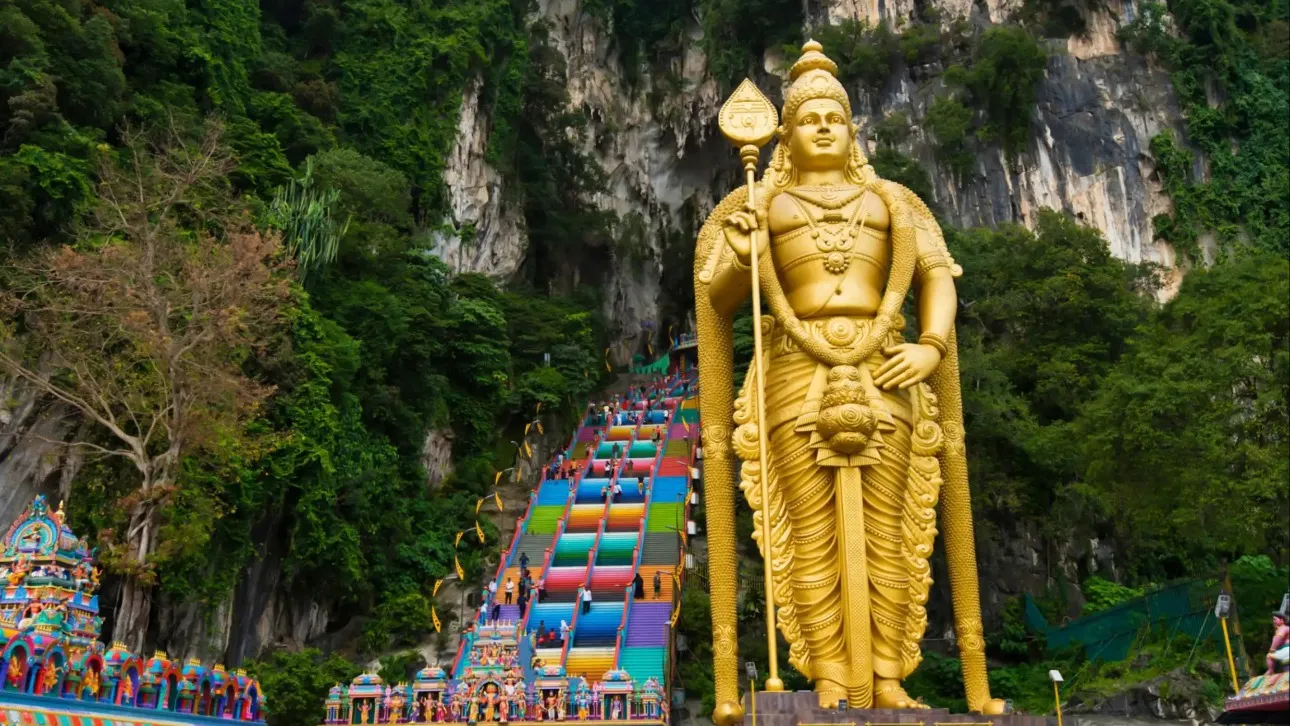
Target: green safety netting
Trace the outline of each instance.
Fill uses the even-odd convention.
[[[1089,658],[1112,662],[1126,659],[1143,628],[1163,630],[1170,636],[1184,635],[1196,640],[1217,637],[1219,624],[1212,613],[1219,585],[1216,579],[1197,579],[1174,584],[1100,612],[1074,620],[1060,627],[1051,626],[1028,594],[1025,598],[1025,617],[1028,628],[1045,635],[1049,650],[1058,650],[1070,647],[1082,647]]]
[[[669,356],[665,355],[650,364],[632,367],[631,372],[635,374],[649,375],[654,374],[663,375],[668,372],[669,362]]]

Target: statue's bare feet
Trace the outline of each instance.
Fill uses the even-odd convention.
[[[846,690],[836,683],[826,679],[818,679],[815,684],[815,688],[820,708],[829,709],[833,709],[837,707],[839,701],[846,697]]]
[[[874,708],[883,709],[924,709],[929,708],[925,704],[909,696],[898,680],[890,679],[875,679]]]
[[[982,715],[1003,715],[1009,712],[1008,706],[1006,701],[1001,699],[988,699],[983,705],[981,711]]]

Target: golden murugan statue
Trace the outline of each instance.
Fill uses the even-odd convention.
[[[833,707],[841,699],[858,708],[919,708],[900,685],[921,660],[938,498],[953,593],[955,621],[969,705],[974,712],[1002,713],[1004,702],[989,698],[968,489],[954,325],[957,303],[954,277],[962,273],[948,252],[938,225],[924,203],[906,187],[878,178],[857,145],[848,95],[836,76],[836,66],[812,40],[791,70],[779,128],[774,128],[772,105],[765,135],[777,134],[779,143],[749,205],[749,188],[736,189],[715,208],[698,235],[695,264],[704,447],[711,582],[718,724],[739,719],[734,490],[720,485],[735,476],[735,454],[741,459],[740,486],[754,511],[756,536],[769,565],[774,618],[790,647],[789,662],[814,682],[820,706]],[[732,377],[732,317],[751,292],[749,270],[755,245],[761,285],[770,313],[762,319],[764,405],[756,406],[753,366],[736,399]],[[901,308],[912,285],[921,332],[918,343],[904,342]],[[764,498],[758,454],[758,409],[764,410],[768,477]],[[770,511],[770,551],[762,534],[766,510]],[[750,179],[756,148],[743,147]]]

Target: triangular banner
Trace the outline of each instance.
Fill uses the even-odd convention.
[[[435,631],[437,633],[441,631],[441,622],[437,614],[436,609],[432,605],[432,620]]]
[[[459,562],[459,560],[455,554],[454,556],[454,567],[459,579],[464,581],[464,571]]]
[[[502,501],[499,493],[495,491],[493,497],[494,495],[494,500],[499,512],[500,511],[504,511]]]
[[[436,597],[443,582],[443,580],[441,579],[435,581],[432,592],[432,597]]]
[[[478,520],[475,523],[475,530],[481,544],[485,542],[485,536],[483,531]]]
[[[460,531],[456,534],[454,544],[455,549],[459,544],[463,535],[464,535],[464,531]]]

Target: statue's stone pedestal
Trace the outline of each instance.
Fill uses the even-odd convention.
[[[836,724],[840,726],[894,726],[898,724],[913,726],[939,726],[952,724],[966,726],[1051,726],[1056,721],[1045,716],[1016,713],[999,716],[985,716],[974,714],[954,714],[945,709],[905,710],[879,709],[823,709],[818,706],[817,697],[813,692],[761,692],[756,695],[755,716],[748,695],[744,698],[744,726],[822,726],[826,724]]]

